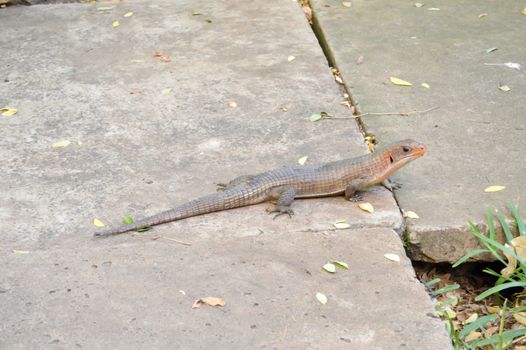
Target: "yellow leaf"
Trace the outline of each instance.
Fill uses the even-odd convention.
[[[465,341],[468,342],[472,341],[481,337],[482,336],[482,332],[472,331],[465,337]]]
[[[343,1],[342,4],[342,6],[349,8],[352,6],[351,2],[345,1]]]
[[[421,86],[428,89],[430,88],[430,85],[426,83],[422,83]]]
[[[502,85],[498,87],[501,91],[506,92],[510,91],[512,89],[508,86],[506,85]]]
[[[478,314],[476,313],[474,313],[470,315],[464,322],[464,324],[468,324],[472,323],[478,319]]]
[[[326,296],[322,293],[318,292],[317,294],[316,292],[316,298],[320,303],[324,305],[326,304],[328,300]]]
[[[409,82],[395,77],[390,77],[390,80],[393,84],[401,86],[412,86],[412,83]]]
[[[237,106],[237,103],[235,101],[231,101],[228,103],[229,107],[234,108],[238,107]]]
[[[478,18],[482,18],[488,16],[488,14],[486,13],[482,13],[478,15]]]
[[[325,263],[327,264],[323,265],[323,269],[328,272],[333,273],[337,272],[336,271],[336,268],[334,264],[332,263]]]
[[[424,6],[424,4],[418,2],[413,5],[418,8],[419,8]]]
[[[440,11],[440,8],[430,8],[427,10],[432,11]]]
[[[505,189],[506,188],[505,186],[497,185],[492,185],[494,186],[490,186],[486,188],[485,188],[484,192],[490,193],[495,192],[501,191]]]
[[[345,220],[340,220],[333,223],[333,226],[338,229],[344,229],[349,228],[352,226]]]
[[[295,56],[291,56],[293,55],[289,56],[288,57],[288,62],[290,62],[294,60],[295,60]]]
[[[224,299],[215,297],[206,297],[195,300],[192,306],[192,308],[196,308],[200,307],[201,304],[205,304],[211,306],[222,306],[226,305]]]
[[[95,218],[93,221],[93,224],[97,227],[103,227],[105,226],[103,222],[98,219]]]
[[[523,10],[522,9],[521,14],[526,16],[526,5]]]
[[[165,88],[161,90],[161,93],[164,94],[169,94],[172,90],[172,88]]]
[[[53,143],[52,146],[54,148],[63,148],[69,146],[71,142],[68,140],[63,140]]]
[[[387,253],[388,254],[384,254],[384,257],[389,260],[397,262],[400,262],[400,258],[397,254]]]
[[[360,203],[358,204],[359,208],[367,212],[372,213],[374,212],[374,208],[372,204],[368,202],[363,202],[365,203]]]
[[[112,23],[112,27],[115,28],[119,27],[120,26],[120,22],[119,21],[115,21]]]
[[[417,219],[419,218],[418,214],[412,211],[408,211],[402,210],[403,214],[403,216],[408,218]]]
[[[114,8],[114,6],[107,7],[101,6],[102,7],[98,7],[97,10],[98,11],[102,12],[103,11],[108,11]]]
[[[14,108],[4,107],[6,108],[1,108],[0,111],[1,112],[3,116],[11,116],[15,115],[18,111],[18,109]]]
[[[298,163],[301,165],[304,165],[306,162],[308,158],[308,156],[304,156],[298,159]]]
[[[284,107],[280,107],[280,110],[283,112],[287,112],[288,110],[288,108],[283,106]]]
[[[27,250],[22,250],[14,249],[11,251],[15,254],[29,254],[29,251]]]
[[[498,313],[500,312],[500,308],[497,306],[486,306],[487,311],[492,314]]]
[[[128,13],[124,14],[124,17],[128,18],[129,17],[133,16],[134,13],[132,12],[126,12]]]
[[[523,325],[526,325],[526,313],[524,312],[517,312],[513,314],[513,315],[516,321]]]

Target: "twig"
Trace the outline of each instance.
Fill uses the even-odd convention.
[[[189,246],[193,245],[191,243],[185,242],[171,238],[163,236],[155,236],[157,237],[153,237],[152,240],[156,240],[160,238],[175,242],[184,245]]]
[[[393,115],[408,116],[414,114],[422,113],[426,113],[439,108],[439,106],[434,106],[436,107],[429,108],[425,110],[418,111],[404,112],[398,112],[378,113],[365,113],[357,115],[356,116],[356,117],[360,117],[374,115],[376,116],[381,115]]]

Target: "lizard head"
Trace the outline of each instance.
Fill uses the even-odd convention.
[[[426,149],[425,145],[416,141],[410,139],[406,139],[389,145],[385,149],[389,157],[391,172],[392,172],[398,169],[409,162],[422,156],[426,153]]]

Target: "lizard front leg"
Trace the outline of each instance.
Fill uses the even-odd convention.
[[[347,186],[345,190],[345,198],[350,201],[356,202],[362,200],[362,198],[357,192],[365,189],[375,184],[375,177],[371,176],[364,177],[352,180]]]
[[[271,189],[268,196],[272,199],[277,199],[277,204],[275,209],[266,211],[270,214],[273,213],[278,213],[274,217],[274,219],[283,214],[288,214],[290,218],[294,213],[291,207],[291,203],[292,204],[296,195],[296,190],[292,187],[284,186],[276,187]]]

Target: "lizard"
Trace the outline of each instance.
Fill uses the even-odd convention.
[[[294,167],[282,167],[256,175],[249,175],[239,176],[225,185],[219,184],[224,190],[192,200],[181,205],[152,216],[147,217],[127,225],[105,228],[96,232],[94,236],[109,236],[213,212],[246,206],[269,201],[276,201],[275,209],[266,211],[270,213],[277,213],[275,217],[283,214],[294,215],[291,205],[296,198],[308,198],[344,195],[346,199],[351,200],[355,197],[356,193],[374,185],[381,184],[388,185],[388,177],[394,172],[406,164],[426,154],[426,146],[411,139],[407,139],[390,144],[383,148],[367,154],[353,158],[340,160],[318,165]]]

